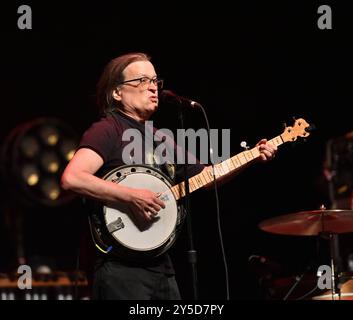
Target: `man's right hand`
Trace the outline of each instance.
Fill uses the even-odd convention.
[[[159,200],[160,193],[153,192],[149,190],[145,189],[129,189],[129,200],[127,201],[130,208],[134,214],[146,221],[152,221],[161,209],[166,207],[164,203],[160,198]]]

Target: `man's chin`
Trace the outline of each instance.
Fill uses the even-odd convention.
[[[147,108],[145,110],[146,115],[148,115],[148,118],[156,112],[158,108],[158,104],[154,104],[156,105],[150,106]]]
[[[158,107],[158,104],[156,103],[152,105],[151,104],[148,110],[150,112],[155,113],[153,112],[157,111]]]

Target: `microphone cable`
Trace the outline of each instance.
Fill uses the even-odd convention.
[[[222,254],[223,261],[225,274],[226,288],[226,300],[230,300],[229,285],[229,278],[227,261],[224,247],[222,231],[221,225],[220,216],[219,197],[215,171],[213,159],[213,153],[211,137],[210,128],[208,118],[206,113],[205,110],[201,104],[198,104],[198,106],[202,111],[206,124],[208,133],[209,141],[209,154],[211,162],[212,171],[213,177],[213,181],[216,203],[217,226],[220,241],[220,245]]]

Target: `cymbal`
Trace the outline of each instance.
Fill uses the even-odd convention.
[[[267,232],[286,235],[311,236],[322,233],[332,233],[336,234],[353,232],[353,210],[341,210],[337,209],[335,210],[322,210],[306,211],[289,214],[265,220],[259,224],[259,228]]]

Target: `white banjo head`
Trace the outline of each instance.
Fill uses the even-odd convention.
[[[165,209],[161,209],[153,222],[146,222],[134,216],[126,206],[121,205],[112,207],[108,206],[104,206],[104,217],[108,230],[111,234],[119,243],[128,248],[137,251],[149,251],[158,248],[169,240],[174,233],[177,224],[178,214],[178,208],[177,203],[170,189],[170,183],[155,171],[142,168],[141,172],[137,168],[133,171],[123,172],[124,179],[117,183],[133,188],[142,189],[147,189],[156,192],[162,193],[161,199],[163,200],[166,206]],[[106,180],[114,181],[115,174]]]

